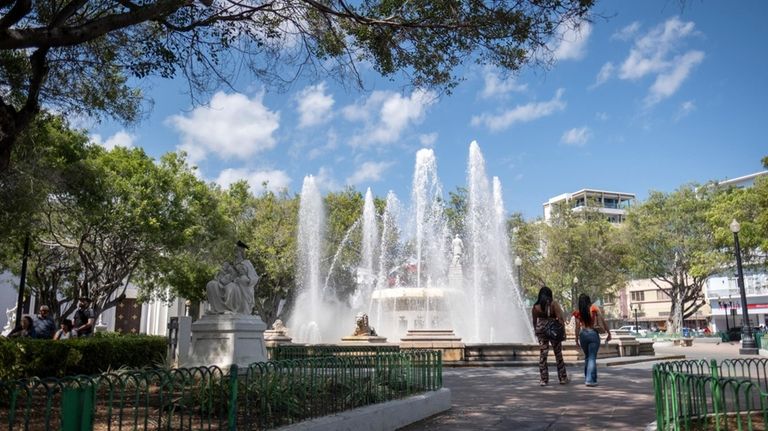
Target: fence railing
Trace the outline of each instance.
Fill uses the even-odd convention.
[[[217,367],[142,370],[108,373],[96,376],[78,376],[59,379],[27,379],[0,383],[0,429],[81,431],[90,430],[255,430],[268,429],[375,403],[391,400],[442,388],[442,366],[441,351],[382,353],[377,355],[339,356],[254,363],[245,370],[234,365],[226,372]]]
[[[269,358],[272,360],[283,360],[325,357],[348,356],[363,356],[374,355],[384,353],[395,353],[400,351],[399,345],[372,345],[368,346],[364,345],[330,345],[332,344],[300,345],[291,344],[289,345],[279,345],[267,348]]]
[[[656,406],[657,426],[658,430],[764,430],[768,424],[768,359],[745,359],[682,361],[663,362],[653,367],[653,380]]]

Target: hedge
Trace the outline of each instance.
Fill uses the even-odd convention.
[[[66,340],[14,339],[0,338],[0,380],[6,380],[30,377],[59,377],[82,374],[89,375],[125,367],[135,368],[154,367],[165,363],[167,352],[166,338],[158,336],[136,335],[111,335],[105,336],[98,334],[93,337]]]

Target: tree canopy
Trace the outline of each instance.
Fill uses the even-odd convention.
[[[41,107],[97,117],[107,116],[130,122],[140,117],[144,96],[131,78],[184,76],[193,96],[233,82],[244,66],[264,82],[278,84],[293,81],[297,75],[313,72],[361,83],[358,65],[365,62],[386,77],[403,71],[413,85],[420,87],[439,87],[449,90],[460,80],[454,69],[468,61],[496,65],[511,72],[537,57],[532,54],[544,50],[560,24],[576,25],[586,17],[595,0],[534,0],[485,2],[457,0],[447,2],[370,0],[361,2],[301,0],[243,2],[232,0],[187,0],[109,1],[0,0],[0,86],[5,89],[0,96],[0,172],[6,170],[19,136],[31,123]]]

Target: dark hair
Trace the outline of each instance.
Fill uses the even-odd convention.
[[[29,325],[30,328],[33,327],[34,322],[31,316],[27,315],[23,315],[22,317],[22,321],[27,321]]]
[[[538,305],[543,313],[546,313],[546,308],[552,303],[553,299],[553,294],[550,288],[544,285],[540,289],[538,295],[537,302],[533,305]]]
[[[61,320],[60,324],[65,326],[67,330],[67,331],[71,331],[73,328],[73,323],[71,319],[66,318]]]
[[[592,302],[589,296],[585,294],[580,294],[578,300],[578,307],[580,316],[580,320],[586,325],[592,325],[592,317],[590,311],[591,306]]]

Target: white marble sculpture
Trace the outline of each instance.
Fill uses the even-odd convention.
[[[251,363],[267,361],[264,337],[266,326],[258,315],[254,313],[254,288],[259,278],[251,262],[244,258],[245,243],[238,242],[233,262],[224,263],[216,277],[207,284],[207,297],[210,307],[207,313],[191,325],[192,341],[184,366],[204,366],[215,365],[225,369],[236,363],[241,369],[246,369]]]
[[[461,263],[461,259],[463,254],[463,250],[464,246],[462,240],[457,233],[452,241],[453,259],[452,261],[454,265],[458,265]]]
[[[252,314],[255,303],[254,298],[254,289],[260,278],[251,262],[244,258],[244,246],[238,245],[235,251],[235,259],[233,263],[225,262],[221,269],[211,281],[207,283],[207,300],[210,307],[207,314]]]

